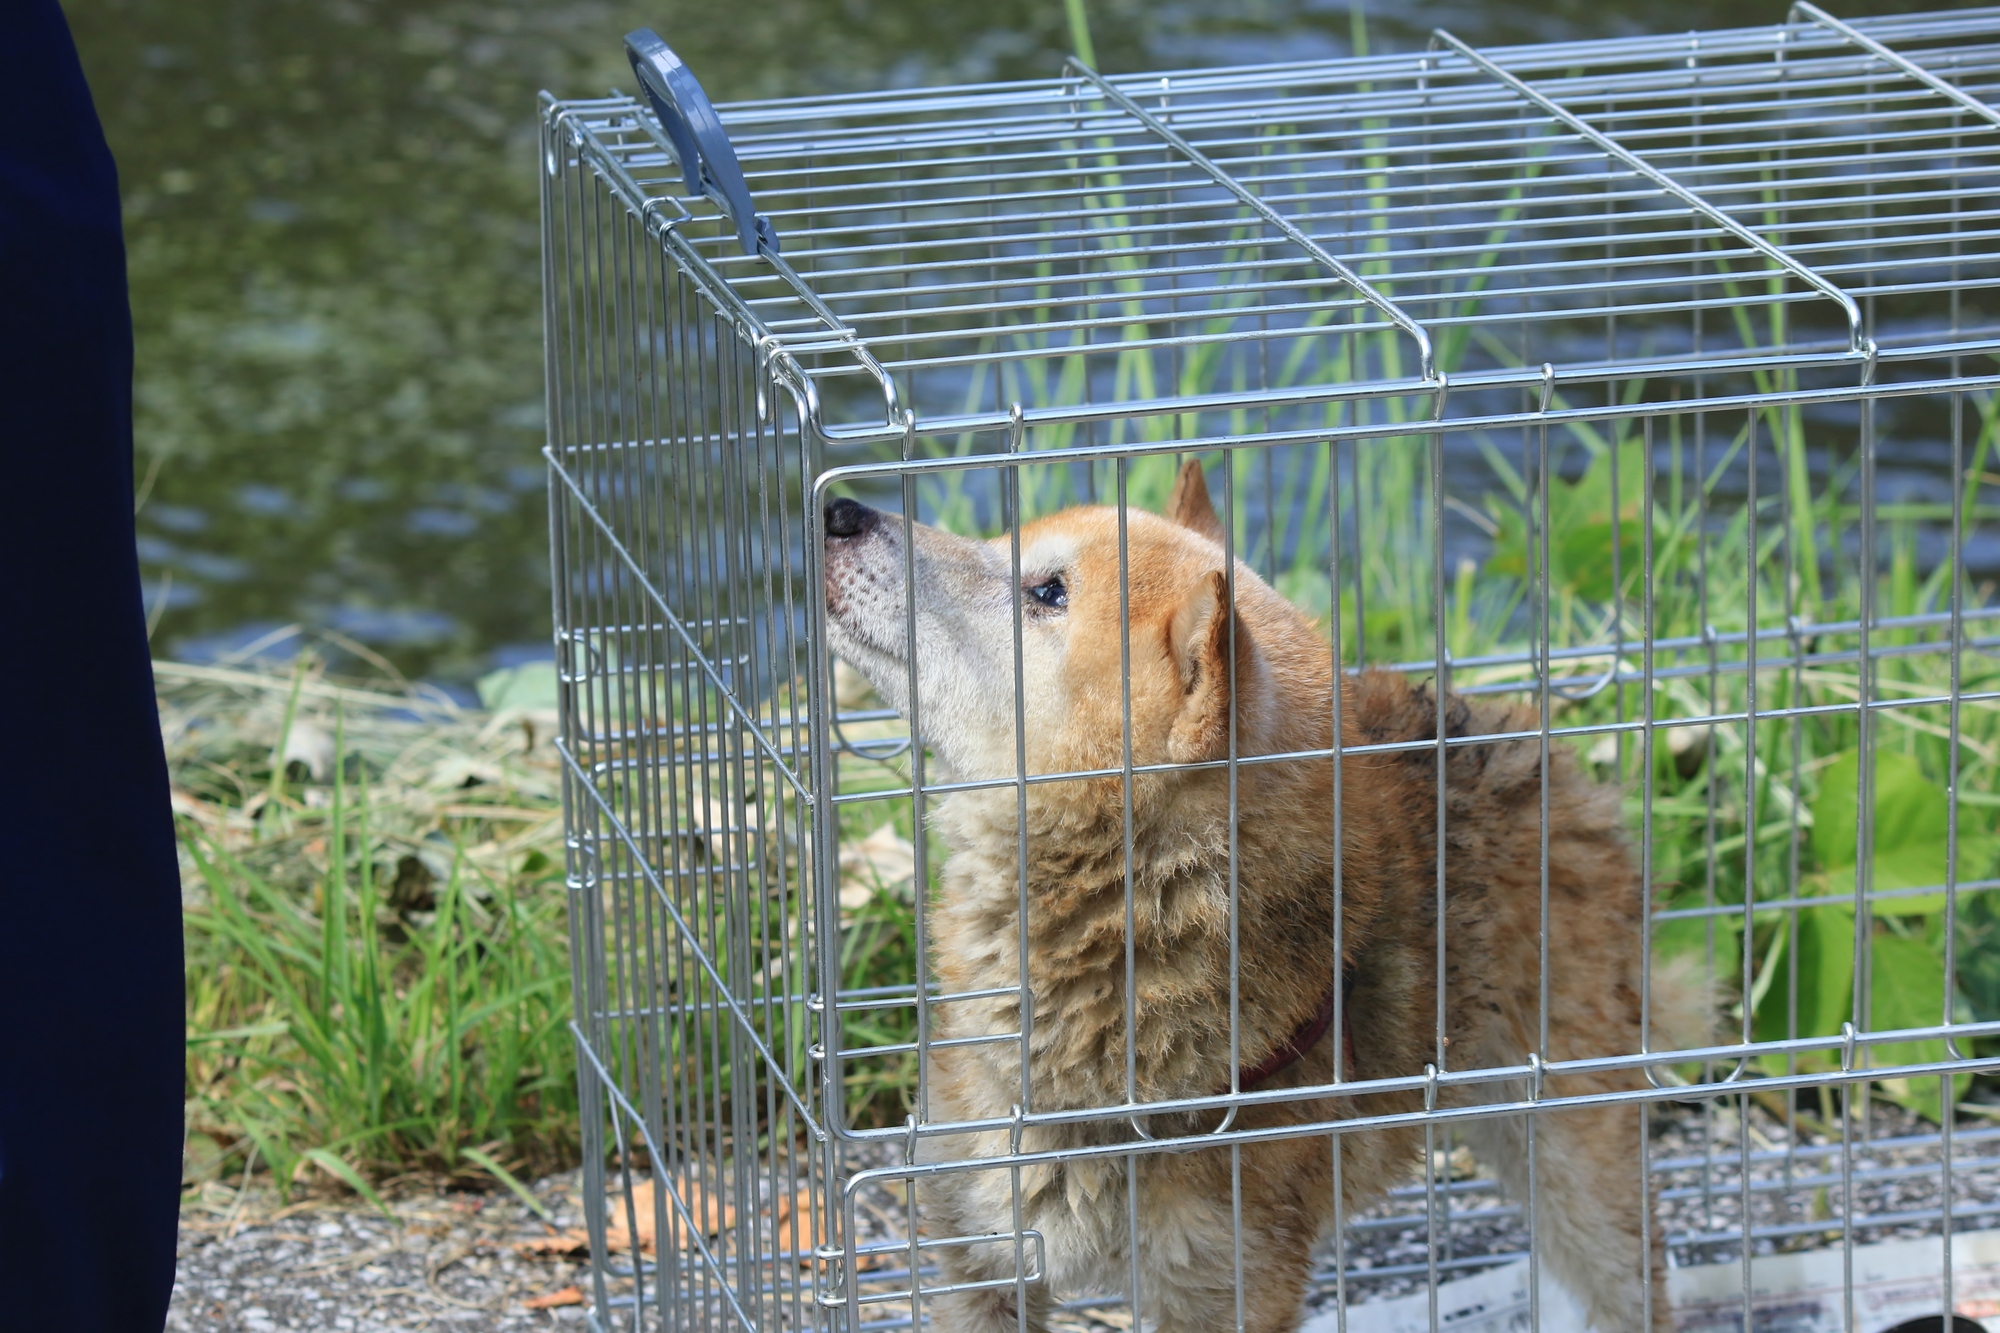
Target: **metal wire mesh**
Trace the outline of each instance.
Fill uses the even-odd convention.
[[[1315,1250],[1308,1304],[1333,1310],[1538,1252],[1536,1210],[1458,1152],[1467,1125],[1603,1103],[1646,1108],[1634,1171],[1659,1193],[1649,1221],[1678,1265],[1741,1261],[1746,1322],[1756,1255],[1930,1235],[1948,1284],[1952,1235],[2000,1216],[2000,1128],[1961,1124],[1965,1078],[2000,1065],[2000,1026],[1963,981],[1994,871],[1992,778],[2000,736],[1993,518],[2000,262],[2000,9],[1842,23],[1804,4],[1776,27],[1480,51],[1443,32],[1421,54],[1110,78],[1073,64],[1052,81],[730,105],[721,116],[783,252],[744,256],[729,218],[685,190],[666,136],[631,98],[545,103],[542,140],[554,602],[596,1327],[863,1329],[924,1322],[975,1250],[993,1288],[1056,1287],[1055,1241],[1021,1222],[1021,1174],[1054,1162],[1162,1160],[1189,1145],[1140,1131],[1146,1116],[1208,1114],[1207,1151],[1416,1126],[1424,1147],[1413,1180]],[[1548,1048],[1548,778],[1542,778],[1542,1038],[1525,1065],[1436,1057],[1363,1089],[1424,1098],[1418,1108],[1254,1128],[1237,1113],[1312,1100],[1297,1088],[1143,1099],[1035,1107],[1030,986],[955,992],[933,965],[931,931],[949,844],[927,821],[959,794],[1143,781],[1166,766],[1119,763],[969,779],[939,771],[922,728],[840,669],[827,646],[825,505],[839,492],[963,533],[999,534],[1019,576],[1024,522],[1084,502],[1156,510],[1182,459],[1209,467],[1228,553],[1314,617],[1345,668],[1387,667],[1435,691],[1525,703],[1535,720],[1512,735],[1618,784],[1646,901],[1641,990],[1668,956],[1696,960],[1720,1017],[1709,1041],[1560,1060]],[[1010,1002],[1013,1025],[955,1041],[1014,1052],[1025,1091],[1010,1116],[956,1121],[936,1098],[929,1062],[943,1006]],[[972,1168],[1012,1182],[1013,1222],[997,1231],[924,1230],[929,1183]],[[1134,1261],[1124,1290],[1051,1293],[1058,1325],[1158,1325]],[[1213,760],[1234,795],[1240,770],[1498,741],[1437,737]],[[1241,1178],[1234,1193],[1234,1321],[1246,1324]],[[1036,1134],[1063,1126],[1099,1136],[1088,1149],[1035,1151]],[[1004,1140],[970,1167],[943,1145],[977,1129]],[[1922,947],[1943,952],[1921,995],[1898,979]],[[1627,1091],[1564,1095],[1561,1077],[1624,1076]],[[1014,709],[1026,727],[1016,596]],[[1339,915],[1340,815],[1327,814]],[[900,873],[861,846],[882,828]]]

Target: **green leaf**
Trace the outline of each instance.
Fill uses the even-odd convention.
[[[1874,798],[1874,849],[1878,859],[1885,853],[1935,842],[1941,880],[1945,817],[1942,790],[1928,781],[1913,758],[1893,751],[1877,751],[1873,768]],[[1860,765],[1858,750],[1847,750],[1822,771],[1814,806],[1813,851],[1823,867],[1855,866]]]
[[[1884,931],[1872,940],[1872,962],[1870,1019],[1873,1030],[1934,1026],[1943,1021],[1943,961],[1937,950],[1925,940]],[[1918,1041],[1875,1048],[1871,1064],[1903,1063],[1942,1057],[1943,1042]],[[1921,1052],[1934,1045],[1940,1054],[1930,1057]]]
[[[1877,751],[1874,766],[1874,813],[1871,885],[1873,890],[1910,889],[1940,885],[1945,881],[1949,802],[1945,788],[1927,778],[1914,758],[1894,751]],[[1828,870],[1828,893],[1852,892],[1856,856],[1859,762],[1856,750],[1843,751],[1821,774],[1813,811],[1812,847],[1819,864]],[[1977,878],[1991,865],[1998,842],[1961,811],[1959,838],[1959,878]],[[1945,902],[1942,893],[1876,901],[1871,909],[1880,916],[1910,916],[1942,911]]]
[[[1775,927],[1781,937],[1770,961],[1771,977],[1758,979],[1763,992],[1754,1014],[1754,1036],[1761,1041],[1783,1040],[1789,1037],[1834,1036],[1851,1017],[1854,929],[1852,909],[1836,904],[1800,909],[1797,914],[1797,948],[1790,949],[1791,929],[1781,918]],[[1796,969],[1797,1022],[1788,1023]]]
[[[1982,892],[1961,898],[1956,919],[1959,936],[1956,959],[1959,986],[1972,1007],[1975,1018],[1981,1021],[2000,1019],[2000,893]]]
[[[1944,1018],[1944,967],[1939,949],[1926,940],[1885,931],[1876,935],[1872,942],[1870,1028],[1875,1031],[1937,1026]],[[1941,1119],[1940,1079],[1934,1078],[1882,1080],[1883,1091],[1894,1101],[1934,1121]],[[1941,1062],[1947,1058],[1946,1043],[1940,1038],[1872,1046],[1867,1053],[1868,1066]],[[1970,1080],[1969,1074],[1954,1077],[1954,1101],[1963,1096]]]

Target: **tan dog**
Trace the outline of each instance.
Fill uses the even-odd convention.
[[[1016,772],[1015,616],[1019,604],[1023,742],[1029,774],[1121,767],[1126,736],[1118,512],[1088,506],[1025,526],[1016,588],[1007,537],[981,543],[915,525],[917,714],[924,740],[951,780],[1012,778]],[[1165,518],[1130,511],[1126,523],[1131,764],[1200,763],[1242,757],[1330,748],[1334,679],[1329,644],[1310,622],[1239,561],[1230,610],[1219,526],[1197,465],[1187,465]],[[1141,1318],[1161,1331],[1227,1329],[1282,1330],[1297,1326],[1313,1246],[1333,1221],[1333,1153],[1324,1134],[1242,1147],[1239,1252],[1228,1150],[1160,1152],[1135,1159]],[[1027,786],[1027,975],[1033,996],[1029,1109],[1041,1112],[1127,1103],[1125,792],[1117,776]],[[1215,1095],[1231,1088],[1228,777],[1220,767],[1138,775],[1130,795],[1136,1001],[1136,1093],[1140,1101]],[[1333,985],[1334,771],[1325,759],[1241,765],[1237,779],[1239,1069],[1269,1089],[1330,1083],[1342,1037],[1324,1021]],[[1447,759],[1446,1066],[1519,1066],[1539,1045],[1540,762],[1533,739],[1455,746]],[[1420,1074],[1437,1053],[1435,749],[1343,760],[1341,877],[1351,1080]],[[1548,1060],[1638,1052],[1640,891],[1613,790],[1587,781],[1558,746],[1549,772],[1550,1024]],[[1667,1326],[1659,1253],[1641,1254],[1640,1116],[1630,1107],[1546,1114],[1537,1123],[1539,1253],[1603,1333],[1639,1328],[1648,1272],[1657,1327]],[[1021,1171],[1020,1224],[1043,1235],[1048,1271],[1017,1311],[1012,1243],[938,1248],[947,1283],[1006,1282],[937,1297],[928,1310],[946,1333],[1042,1329],[1053,1288],[1124,1292],[1133,1271],[1125,1158],[1107,1157]],[[933,1042],[1021,1031],[1018,788],[951,794],[933,816],[952,853],[929,919],[943,992],[990,994],[934,1006]],[[830,645],[910,714],[903,520],[839,499],[826,512],[826,591]],[[932,1120],[1003,1118],[1023,1099],[1019,1040],[932,1048]],[[1436,698],[1395,675],[1373,672],[1341,682],[1344,745],[1435,738]],[[1016,1225],[1010,1171],[948,1173],[921,1186],[931,1238],[1010,1234]],[[1422,1161],[1419,1128],[1341,1135],[1341,1186],[1349,1212],[1372,1205]],[[1241,1111],[1236,1127],[1261,1128],[1420,1108],[1420,1093],[1311,1100]],[[1519,1116],[1460,1122],[1477,1158],[1527,1199],[1527,1126]],[[1132,1140],[1128,1120],[1027,1129],[1027,1153]],[[1534,729],[1531,711],[1476,707],[1447,699],[1449,736]],[[931,1159],[1006,1155],[1006,1133],[925,1141]],[[1215,1115],[1151,1118],[1155,1138],[1199,1134],[1218,1125]],[[1638,1086],[1623,1076],[1550,1080],[1555,1096]],[[1481,1085],[1491,1101],[1524,1096],[1519,1081]]]

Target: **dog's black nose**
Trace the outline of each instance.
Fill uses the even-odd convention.
[[[834,500],[827,505],[825,511],[825,531],[828,536],[842,538],[857,536],[869,528],[878,517],[877,511],[848,498],[842,497]]]

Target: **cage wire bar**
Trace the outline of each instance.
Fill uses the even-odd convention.
[[[2000,1027],[1981,949],[1995,877],[2000,428],[2000,8],[1846,21],[1801,2],[1777,25],[1482,51],[1442,30],[1418,53],[1111,77],[1074,62],[1044,81],[728,104],[719,116],[778,245],[747,254],[713,190],[690,195],[670,135],[638,99],[543,100],[542,179],[553,579],[593,1328],[877,1329],[922,1324],[942,1289],[945,1248],[1004,1250],[1010,1289],[1053,1281],[1039,1233],[927,1234],[924,1183],[966,1168],[1019,1176],[1051,1160],[1023,1140],[1050,1126],[1092,1126],[1090,1156],[1133,1162],[1190,1145],[1136,1134],[1141,1117],[1196,1110],[1221,1119],[1204,1150],[1420,1124],[1428,1150],[1410,1182],[1316,1250],[1309,1303],[1318,1319],[1535,1253],[1530,1216],[1458,1144],[1468,1117],[1537,1117],[1591,1100],[1545,1090],[1586,1069],[1634,1072],[1651,1137],[1635,1170],[1658,1192],[1651,1218],[1676,1266],[1740,1263],[1745,1326],[1757,1256],[1931,1236],[1949,1292],[1954,1234],[2000,1226],[2000,1125],[1975,1077],[2000,1067]],[[1082,502],[1158,510],[1180,460],[1207,465],[1232,555],[1317,619],[1345,668],[1386,667],[1460,696],[1515,699],[1541,720],[1521,735],[1619,784],[1647,897],[1643,1003],[1665,959],[1700,968],[1720,1016],[1707,1042],[1571,1062],[1547,1057],[1547,781],[1544,777],[1543,1043],[1531,1066],[1467,1067],[1438,1044],[1434,1067],[1340,1089],[1425,1094],[1424,1109],[1262,1130],[1236,1112],[1313,1096],[1292,1088],[1111,1104],[1043,1110],[1025,1092],[1033,1016],[1023,973],[1016,1030],[976,1039],[1019,1052],[1024,1094],[1010,1117],[951,1121],[926,1072],[939,1007],[996,998],[946,990],[928,956],[943,844],[926,819],[956,793],[1144,776],[1124,766],[968,781],[940,772],[908,723],[832,659],[825,639],[823,509],[839,493],[1019,551],[1022,521]],[[1059,1327],[1134,1327],[1159,1317],[1126,1291],[1054,1293]],[[975,1129],[1007,1141],[969,1166],[928,1147]],[[1331,756],[1232,753],[1226,770]],[[1844,1325],[1871,1333],[1848,1264]]]

